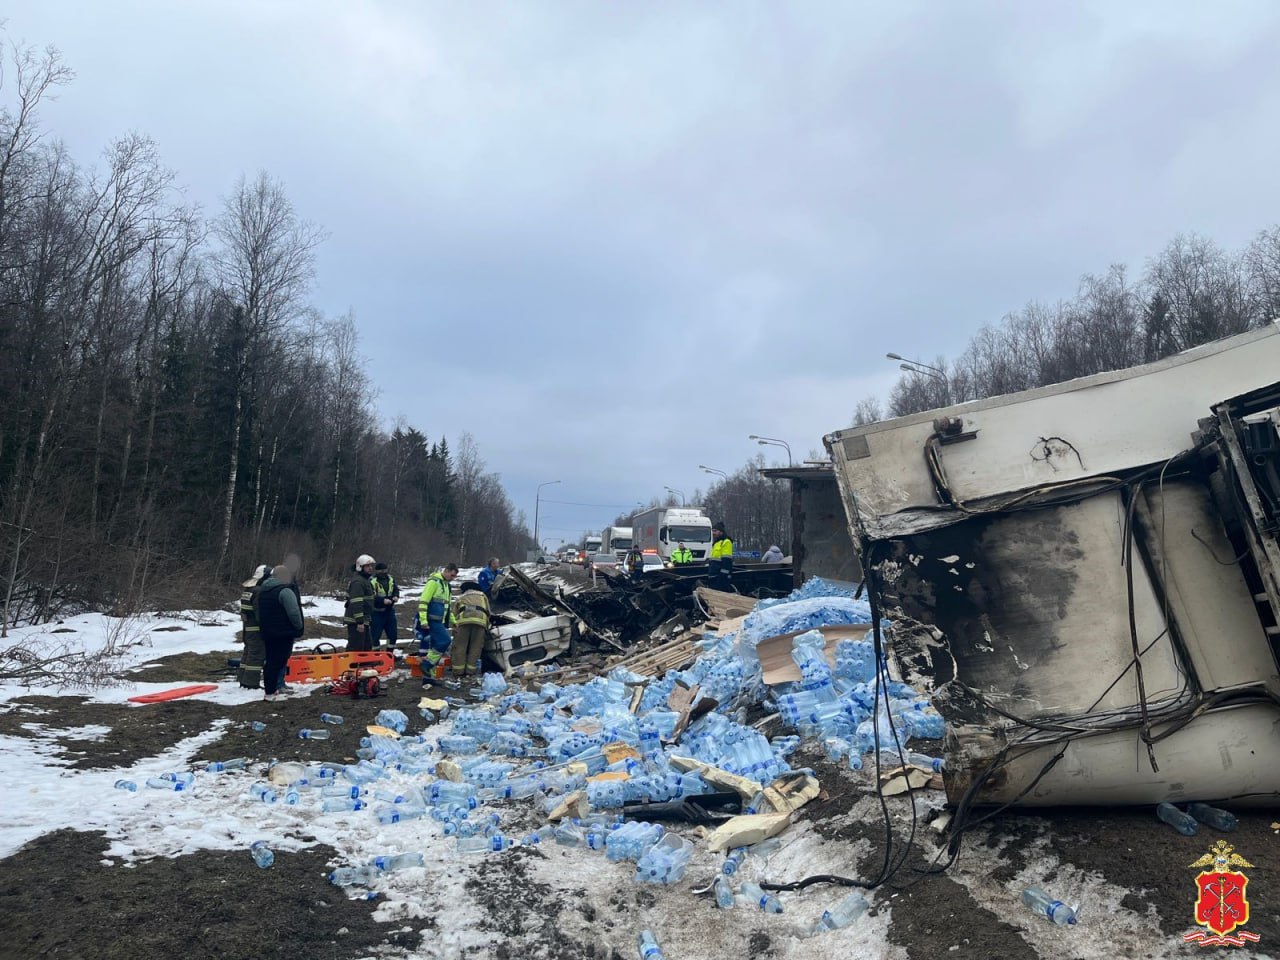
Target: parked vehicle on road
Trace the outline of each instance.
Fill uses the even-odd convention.
[[[682,541],[690,551],[696,563],[707,560],[712,544],[711,521],[698,507],[684,507],[680,508],[660,507],[639,513],[632,517],[632,543],[644,550],[656,552],[664,562],[669,560],[672,553]]]

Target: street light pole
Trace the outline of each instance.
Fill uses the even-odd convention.
[[[535,523],[534,530],[535,552],[540,546],[538,536],[539,522],[540,492],[542,488],[548,485],[557,484],[561,482],[560,480],[555,480],[542,483],[537,486],[535,500]]]
[[[950,394],[949,381],[941,368],[915,360],[908,359],[896,353],[886,353],[886,358],[900,361],[899,368],[906,372],[936,380],[942,385],[942,398],[944,405],[950,404]]]
[[[699,469],[709,473],[718,475],[727,481],[729,478],[727,473],[723,471],[703,465],[699,465]]]
[[[788,465],[793,467],[793,460],[789,444],[785,441],[774,438],[765,437],[757,435],[749,435],[749,439],[756,440],[759,445],[773,445],[782,447],[786,450],[788,458]]]
[[[674,488],[665,485],[664,489],[668,492],[679,496],[680,498],[682,507],[686,505],[684,493]]]

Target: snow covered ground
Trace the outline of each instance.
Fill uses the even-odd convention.
[[[207,757],[232,726],[248,720],[216,717],[205,730],[125,766],[71,770],[65,743],[98,739],[110,731],[104,724],[58,727],[56,706],[42,716],[38,700],[23,703],[25,736],[0,735],[0,781],[6,788],[6,815],[0,822],[0,858],[12,858],[27,842],[56,829],[103,830],[111,841],[103,864],[124,871],[149,858],[182,856],[200,850],[246,851],[253,841],[264,839],[279,853],[324,843],[339,852],[332,865],[367,863],[375,855],[425,851],[426,866],[383,875],[373,887],[381,895],[369,906],[389,930],[418,929],[428,914],[434,922],[411,957],[488,956],[501,938],[483,924],[490,907],[468,892],[468,881],[492,882],[494,863],[518,857],[521,875],[554,898],[572,900],[579,908],[559,914],[563,933],[625,957],[635,956],[635,934],[644,925],[654,929],[669,958],[745,957],[755,953],[798,958],[901,958],[926,956],[890,932],[904,891],[884,888],[867,894],[877,909],[847,928],[807,939],[803,933],[846,892],[824,884],[781,896],[786,912],[774,918],[746,908],[720,912],[692,890],[705,886],[722,861],[700,844],[685,879],[672,887],[636,887],[633,864],[608,862],[599,853],[547,844],[537,854],[460,855],[434,819],[423,818],[385,826],[367,811],[323,813],[315,791],[303,789],[301,803],[265,805],[248,792],[265,774],[265,763],[222,773],[208,773],[192,760],[201,749]],[[1161,929],[1154,915],[1121,905],[1129,891],[1063,861],[1043,836],[1010,846],[993,833],[985,846],[965,857],[947,874],[963,891],[956,910],[983,909],[1010,926],[1010,945],[1044,958],[1185,957],[1196,953]],[[15,709],[18,697],[89,696],[94,704],[122,705],[130,697],[180,685],[146,681],[147,665],[177,654],[238,654],[237,617],[227,611],[187,611],[124,622],[96,614],[79,615],[51,628],[12,631],[11,639],[35,648],[70,644],[97,650],[114,638],[130,640],[121,665],[140,669],[116,685],[92,690],[0,687],[0,715]],[[749,860],[744,875],[783,881],[821,873],[875,873],[868,839],[833,840],[842,827],[877,829],[881,812],[862,775],[847,773],[823,784],[828,794],[866,793],[832,820],[800,820],[782,836],[786,844],[763,865]],[[1030,915],[1018,900],[1021,888],[1033,884],[1050,886],[1061,899],[1081,905],[1081,925],[1062,929]],[[261,695],[223,679],[214,691],[192,699],[233,707],[259,700]],[[499,808],[511,834],[520,836],[539,823],[529,802],[511,802]],[[946,956],[972,956],[962,916],[937,915],[933,926],[956,931]],[[178,792],[146,788],[146,778],[189,769],[197,770],[191,789]],[[341,618],[340,601],[311,596],[306,612],[310,618]],[[421,784],[423,778],[394,773],[373,786],[392,791]],[[531,926],[524,955],[556,955]],[[334,706],[314,690],[301,689],[292,699],[314,699],[314,717]],[[918,798],[920,817],[942,802],[937,793]],[[119,778],[138,783],[137,793],[113,788]],[[276,722],[276,705],[261,705],[267,723]],[[448,730],[438,724],[423,731],[429,741]],[[920,843],[939,843],[929,830],[921,830]],[[1235,951],[1237,957],[1268,956],[1269,952]],[[996,865],[1014,865],[996,877]]]

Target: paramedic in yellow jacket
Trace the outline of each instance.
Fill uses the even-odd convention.
[[[723,521],[713,525],[712,533],[713,541],[709,559],[709,575],[708,586],[714,589],[728,592],[732,589],[732,579],[734,544],[725,531]]]
[[[452,643],[448,628],[453,621],[452,610],[451,581],[457,577],[458,565],[451,563],[428,577],[420,598],[418,617],[418,633],[423,664],[424,686],[430,682],[430,674],[449,651]]]
[[[452,677],[456,680],[481,674],[480,662],[484,640],[490,624],[490,610],[488,597],[479,589],[478,584],[469,582],[463,585],[462,592],[454,604],[454,639],[451,650]]]

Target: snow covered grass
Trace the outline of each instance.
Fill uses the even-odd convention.
[[[380,876],[375,917],[389,929],[421,929],[423,918],[433,918],[434,930],[415,957],[485,955],[499,937],[482,929],[483,905],[464,888],[493,855],[462,855],[430,817],[384,826],[368,811],[323,813],[316,790],[304,789],[299,805],[265,804],[251,797],[248,789],[265,775],[265,763],[222,773],[197,772],[192,789],[177,792],[146,788],[145,778],[190,768],[193,756],[221,739],[232,720],[214,719],[208,729],[129,765],[106,769],[72,770],[60,740],[101,738],[111,729],[100,723],[57,729],[54,712],[41,712],[25,709],[32,738],[0,736],[0,780],[8,789],[7,815],[0,823],[0,857],[12,857],[22,845],[44,833],[66,827],[104,831],[111,842],[104,863],[126,870],[144,858],[181,856],[198,850],[246,850],[254,840],[267,839],[278,852],[325,844],[339,851],[336,864],[366,864],[373,856],[423,850],[426,866]],[[739,903],[732,911],[718,911],[692,890],[706,886],[722,861],[700,844],[684,880],[671,887],[640,886],[633,881],[634,864],[608,862],[603,854],[549,843],[522,859],[522,870],[564,904],[589,904],[590,910],[563,908],[556,925],[577,941],[633,956],[635,931],[647,925],[655,931],[669,958],[752,956],[753,937],[766,936],[775,955],[789,958],[903,960],[907,951],[887,939],[899,895],[887,889],[867,893],[875,910],[847,928],[809,938],[803,934],[848,891],[824,885],[780,895],[786,912],[768,916]],[[1191,956],[1188,948],[1161,932],[1154,919],[1120,906],[1125,891],[1060,861],[1042,836],[1022,846],[1023,865],[1009,881],[995,880],[992,867],[1007,861],[998,842],[966,855],[948,875],[979,905],[1013,926],[1040,956],[1108,960],[1118,955],[1169,958]],[[190,611],[143,618],[123,661],[133,668],[175,654],[238,653],[236,616],[226,611]],[[800,821],[781,836],[785,843],[765,864],[748,859],[742,877],[785,881],[822,873],[848,875],[879,868],[868,840],[827,840],[812,824]],[[17,697],[91,694],[93,703],[124,704],[128,697],[174,686],[147,682],[143,670],[101,690],[0,687],[0,711]],[[1081,904],[1081,925],[1061,929],[1029,914],[1018,900],[1022,887],[1033,884],[1051,885],[1056,896]],[[120,631],[102,615],[86,614],[65,620],[57,637],[95,649]],[[942,802],[939,793],[919,794],[921,823],[916,840],[932,854],[940,841],[923,823]],[[225,681],[201,699],[230,706],[258,699],[261,695]],[[497,806],[518,837],[534,819],[527,801]],[[866,795],[842,817],[878,828],[879,800]],[[341,601],[308,597],[307,616],[341,616]],[[867,790],[867,775],[847,773],[827,791]],[[372,786],[394,791],[422,782],[395,772]],[[21,640],[38,644],[50,631],[31,628]],[[113,789],[117,778],[138,783],[137,793]],[[546,954],[546,944],[523,943],[529,956]],[[428,740],[446,731],[439,725],[427,729]],[[904,799],[889,801],[903,811]]]

